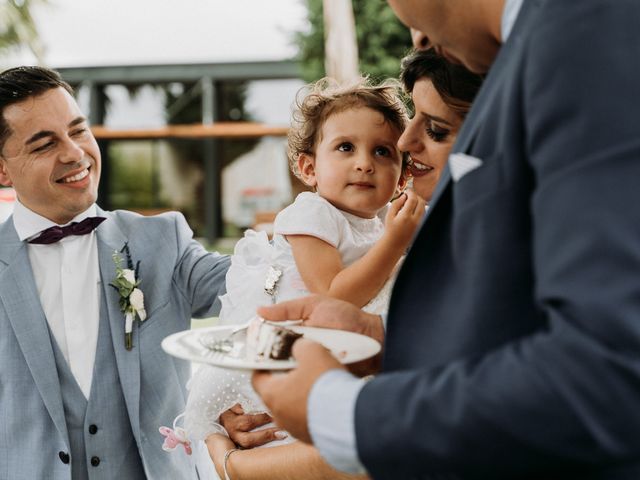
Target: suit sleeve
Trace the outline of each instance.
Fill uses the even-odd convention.
[[[640,176],[640,29],[640,4],[633,0],[587,0],[579,2],[548,2],[535,30],[527,37],[527,65],[521,80],[527,156],[537,181],[530,202],[533,243],[532,262],[536,286],[534,294],[544,328],[476,358],[464,358],[435,370],[415,370],[381,375],[364,386],[356,405],[357,443],[367,442],[367,468],[402,478],[422,478],[426,471],[459,473],[472,478],[515,478],[547,469],[572,471],[637,461],[640,454],[640,280],[640,190],[638,183]],[[364,438],[374,424],[377,435],[375,444]],[[395,405],[395,411],[383,411],[383,406]]]
[[[174,284],[191,306],[192,316],[196,318],[200,318],[217,315],[220,309],[219,297],[225,293],[225,277],[230,264],[230,257],[221,255],[216,252],[208,252],[200,243],[193,239],[193,234],[182,214],[176,214],[174,223],[177,241],[178,257],[174,270],[173,279]]]

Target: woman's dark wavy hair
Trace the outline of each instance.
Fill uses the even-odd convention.
[[[0,73],[0,155],[6,139],[10,136],[11,131],[4,117],[4,111],[9,106],[23,101],[28,98],[37,96],[49,90],[61,87],[71,94],[73,94],[73,90],[60,76],[57,72],[43,67],[35,66],[23,66],[6,70]]]
[[[432,49],[426,50],[414,50],[404,57],[401,63],[400,81],[408,93],[412,92],[416,82],[421,79],[428,78],[432,83],[445,104],[463,118],[466,116],[477,93],[481,86],[483,80],[482,76],[471,72],[461,65],[452,64]]]

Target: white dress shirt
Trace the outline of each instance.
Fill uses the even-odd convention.
[[[314,444],[326,461],[337,470],[353,474],[366,472],[358,457],[355,430],[355,408],[358,396],[366,381],[341,370],[335,369],[324,373],[314,384],[311,390],[307,406],[308,426]],[[506,0],[501,21],[502,44],[506,41],[511,32],[521,7],[523,0]],[[386,328],[386,316],[383,320]]]
[[[65,237],[58,242],[49,245],[27,244],[28,254],[41,304],[51,331],[79,386],[85,397],[89,399],[97,343],[100,303],[100,276],[98,260],[97,237],[95,231],[85,235]],[[39,234],[43,230],[57,224],[28,209],[17,200],[14,207],[14,224],[20,240],[27,241]],[[78,222],[88,217],[97,215],[95,203],[86,211],[75,217],[72,221]]]

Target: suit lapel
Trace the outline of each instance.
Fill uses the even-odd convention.
[[[119,375],[134,435],[140,442],[139,412],[140,398],[140,350],[137,344],[137,326],[138,322],[134,322],[134,348],[128,352],[124,346],[124,333],[125,323],[124,316],[119,306],[119,295],[109,284],[115,277],[115,265],[113,259],[114,252],[120,250],[128,239],[119,228],[113,214],[98,209],[98,215],[107,217],[107,221],[103,222],[97,229],[98,243],[98,252],[102,290],[101,313],[101,321],[108,320],[110,325],[112,341]]]
[[[26,244],[20,241],[14,228],[12,219],[10,219],[0,226],[0,242],[2,246],[0,257],[0,299],[6,310],[7,315],[36,386],[54,423],[68,445],[68,435],[58,375],[47,321],[40,302],[28,255]],[[2,263],[6,264],[3,270]]]

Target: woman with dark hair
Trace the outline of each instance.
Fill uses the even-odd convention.
[[[451,64],[432,50],[413,52],[403,59],[401,80],[407,93],[411,94],[415,109],[415,114],[398,141],[399,149],[410,154],[406,172],[413,177],[413,187],[416,193],[428,202],[447,159],[459,128],[482,82],[482,78],[469,72],[463,67]],[[303,480],[330,479],[365,479],[365,476],[351,476],[333,470],[323,459],[314,447],[301,442],[267,448],[247,449],[238,452],[230,438],[215,434],[208,437],[206,443],[220,473],[233,480],[247,478],[254,480],[270,480],[292,478]],[[243,417],[241,410],[236,412],[238,417]]]
[[[413,51],[403,59],[400,79],[406,91],[411,95],[414,106],[414,115],[398,142],[399,148],[410,155],[406,172],[413,177],[413,188],[417,194],[429,202],[457,135],[459,129],[482,83],[482,77],[469,71],[463,66],[450,63],[432,49]]]

